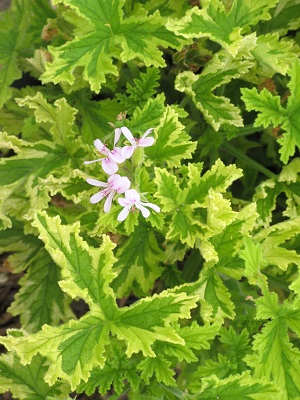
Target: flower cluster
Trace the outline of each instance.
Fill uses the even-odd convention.
[[[115,129],[114,148],[110,151],[105,144],[103,144],[99,138],[94,141],[94,146],[104,157],[91,161],[86,161],[83,163],[88,164],[96,162],[100,162],[105,173],[109,175],[107,182],[103,182],[91,178],[87,178],[87,182],[91,185],[104,188],[92,196],[91,195],[90,201],[93,205],[105,198],[104,209],[106,213],[110,211],[113,199],[118,195],[124,194],[125,198],[118,198],[118,202],[124,208],[117,217],[118,221],[124,221],[127,217],[130,211],[139,210],[146,219],[150,214],[148,207],[159,213],[160,209],[157,205],[150,203],[141,201],[140,194],[134,189],[130,189],[131,183],[129,179],[116,173],[119,169],[118,164],[123,163],[126,159],[130,159],[135,151],[139,147],[147,147],[153,145],[154,141],[154,137],[148,137],[153,129],[151,128],[146,131],[140,139],[134,138],[128,127],[123,127]],[[122,134],[123,134],[130,144],[121,148],[116,146]]]

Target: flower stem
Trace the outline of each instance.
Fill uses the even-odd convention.
[[[267,177],[271,179],[277,180],[278,176],[260,164],[241,152],[229,143],[225,142],[220,146],[224,149],[237,158],[244,161],[255,169],[262,173]]]
[[[259,132],[264,128],[262,127],[256,127],[252,124],[248,125],[247,125],[240,129],[239,131],[236,135],[237,137],[240,136],[246,136],[254,133]]]
[[[184,108],[188,103],[191,99],[190,96],[186,95],[185,95],[181,102],[179,103],[179,107],[182,108]]]

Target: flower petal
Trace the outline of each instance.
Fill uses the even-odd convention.
[[[150,138],[142,138],[138,140],[138,146],[143,147],[148,147],[153,145],[155,141],[156,140],[152,137],[148,137]]]
[[[149,128],[142,136],[141,139],[143,139],[147,137],[153,130],[153,128]]]
[[[123,207],[128,207],[129,209],[132,205],[132,203],[128,200],[124,198],[118,198],[118,200],[119,204]]]
[[[125,198],[131,202],[133,204],[137,203],[135,202],[140,202],[140,196],[138,192],[134,189],[130,189],[125,192]]]
[[[114,148],[116,144],[119,140],[122,132],[120,128],[116,128],[115,130],[114,141]]]
[[[116,181],[120,178],[122,177],[118,174],[113,174],[111,175],[110,175],[108,179],[108,183],[111,184],[115,181]]]
[[[105,173],[111,175],[116,173],[118,169],[118,167],[117,163],[112,160],[111,159],[107,157],[108,158],[102,159],[102,167]]]
[[[106,182],[102,182],[95,179],[89,178],[86,179],[86,180],[90,185],[102,187],[107,187],[109,184]]]
[[[111,159],[117,163],[122,163],[124,162],[126,158],[122,155],[122,148],[118,147],[116,147],[110,152],[109,156]]]
[[[146,207],[150,207],[152,209],[157,212],[160,212],[160,207],[152,203],[142,202],[139,203]]]
[[[129,159],[132,155],[134,151],[134,147],[132,146],[124,146],[121,151],[122,156],[126,159]]]
[[[106,195],[108,193],[104,190],[101,191],[97,193],[92,196],[91,195],[90,202],[93,204],[95,204],[102,200]]]
[[[114,180],[115,181],[110,182],[111,188],[116,191],[120,194],[126,192],[124,191],[128,190],[131,184],[130,180],[126,177],[120,177],[119,175],[119,178]]]
[[[113,189],[109,194],[104,204],[104,212],[108,213],[110,211],[112,203],[113,198],[115,194],[115,192]]]
[[[144,218],[148,218],[150,215],[150,211],[140,203],[136,203],[135,206],[141,211]]]
[[[105,145],[104,145],[100,139],[96,139],[94,142],[94,145],[99,152],[103,154],[106,154],[107,150]]]
[[[117,220],[121,222],[125,220],[127,217],[129,213],[129,209],[128,207],[124,207],[124,208],[119,214],[117,218]]]
[[[124,135],[131,144],[133,145],[135,142],[134,138],[130,130],[126,127],[121,127],[121,130]]]

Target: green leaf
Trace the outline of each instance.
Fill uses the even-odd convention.
[[[218,315],[224,318],[234,319],[235,314],[234,305],[231,299],[231,296],[228,290],[218,275],[214,271],[213,269],[207,270],[207,269],[201,273],[200,278],[203,283],[203,287],[201,291],[200,301],[201,305],[201,310],[200,310],[202,319],[206,322],[209,322],[215,319]]]
[[[215,376],[203,379],[202,387],[198,393],[194,395],[187,396],[187,400],[200,400],[204,399],[209,400],[213,399],[232,400],[234,399],[239,400],[253,400],[251,399],[263,400],[267,398],[272,399],[279,398],[280,394],[276,386],[266,381],[251,377],[249,371],[242,374],[233,375],[225,379],[219,379]]]
[[[55,262],[62,268],[61,273],[62,280],[60,283],[61,288],[73,298],[80,296],[92,309],[95,305],[98,312],[104,317],[109,311],[112,313],[116,312],[116,306],[113,292],[109,285],[115,276],[111,269],[112,265],[115,261],[112,250],[115,246],[107,236],[103,236],[103,242],[99,249],[89,249],[88,245],[79,235],[79,230],[80,226],[77,222],[72,226],[62,226],[59,218],[49,218],[45,212],[37,215],[35,223],[40,232],[40,238],[45,242],[45,246]]]
[[[173,211],[177,206],[180,202],[184,200],[181,194],[181,190],[179,186],[178,179],[176,179],[175,175],[170,173],[165,169],[159,168],[155,168],[155,182],[158,189],[155,195],[160,201],[162,205],[162,209],[164,212]]]
[[[296,54],[292,50],[293,42],[286,39],[279,40],[279,36],[276,32],[271,34],[259,35],[257,39],[257,44],[251,52],[254,57],[258,62],[259,74],[267,77],[271,76],[276,72],[285,75],[288,71],[296,58]]]
[[[296,147],[300,149],[299,130],[299,109],[300,105],[299,100],[299,89],[300,63],[297,59],[293,64],[289,74],[291,78],[288,87],[291,94],[288,99],[286,108],[283,108],[280,104],[280,96],[274,96],[264,88],[259,94],[256,89],[242,89],[242,98],[246,105],[248,111],[254,110],[258,112],[258,116],[255,120],[255,126],[264,126],[265,128],[272,124],[276,128],[279,124],[285,133],[282,136],[278,141],[281,147],[279,151],[281,155],[280,158],[282,162],[287,163],[290,157],[294,155]]]
[[[210,343],[208,342],[213,340],[219,332],[221,326],[222,320],[220,319],[211,324],[206,324],[202,326],[198,325],[195,321],[190,325],[177,330],[180,335],[184,340],[185,344],[183,345],[176,344],[164,342],[158,342],[154,345],[159,354],[163,354],[169,357],[175,358],[176,360],[181,361],[185,360],[189,363],[194,362],[198,360],[199,354],[198,350],[204,349],[207,350],[210,348]]]
[[[190,309],[196,306],[196,298],[183,293],[175,294],[166,291],[139,301],[129,307],[118,309],[113,292],[109,285],[115,276],[111,266],[115,260],[112,251],[114,245],[107,236],[103,236],[101,246],[96,249],[89,246],[79,235],[79,223],[69,226],[62,226],[59,217],[50,218],[43,212],[36,215],[35,226],[40,230],[40,238],[45,242],[45,246],[54,260],[61,268],[61,276],[60,287],[73,298],[81,298],[87,303],[90,309],[80,320],[73,320],[58,327],[53,327],[46,325],[37,333],[25,336],[13,335],[0,339],[9,350],[13,349],[20,355],[22,362],[27,363],[38,353],[46,357],[51,362],[45,378],[46,383],[53,384],[59,377],[70,383],[73,390],[83,380],[87,380],[92,369],[96,367],[103,367],[106,361],[105,348],[110,341],[110,332],[126,343],[126,353],[128,357],[140,351],[146,356],[156,357],[152,347],[157,340],[174,343],[185,344],[183,340],[176,332],[171,323],[176,322],[180,318],[190,318]]]
[[[299,229],[300,216],[274,225],[270,227],[260,231],[255,237],[255,239],[261,242],[261,246],[263,255],[264,263],[271,265],[275,265],[282,270],[286,270],[291,263],[298,265],[300,259],[300,255],[297,254],[295,250],[289,250],[280,246],[285,244],[290,239],[299,234],[300,227]]]
[[[211,375],[216,375],[218,378],[223,379],[227,377],[232,370],[236,369],[236,365],[229,361],[227,357],[222,355],[223,354],[218,353],[217,360],[215,361],[211,359],[207,359],[205,365],[198,367],[196,372],[193,375],[193,380],[189,386],[192,392],[194,393],[200,390],[202,385],[201,380],[205,377],[211,377]]]
[[[82,94],[76,97],[76,106],[80,112],[80,116],[82,119],[82,128],[81,133],[83,142],[89,144],[93,143],[94,140],[98,138],[102,138],[107,135],[111,135],[113,130],[109,123],[114,123],[118,116],[124,109],[122,105],[118,103],[116,99],[107,99],[99,101],[93,101],[88,99],[85,92],[82,92]]]
[[[254,3],[250,0],[234,0],[229,10],[226,7],[220,0],[204,0],[202,6],[203,8],[194,7],[192,10],[188,11],[185,17],[178,20],[172,20],[168,23],[167,27],[177,33],[189,39],[206,37],[218,43],[235,56],[242,39],[242,33],[246,32],[251,25],[255,25],[260,21],[270,19],[269,10],[276,5],[277,0],[268,1],[264,0]]]
[[[155,12],[158,9],[161,15],[163,16],[182,17],[189,6],[187,5],[185,1],[171,0],[148,0],[145,4],[145,8],[151,13]]]
[[[210,232],[206,236],[206,240],[200,243],[199,247],[204,258],[209,266],[213,265],[213,268],[220,273],[231,277],[235,279],[241,279],[244,271],[244,263],[239,257],[241,248],[243,247],[243,239],[253,228],[257,215],[255,207],[255,204],[249,204],[237,213],[235,215],[232,221],[216,234],[212,238]]]
[[[266,228],[267,228],[272,220],[272,212],[276,208],[278,196],[283,192],[287,200],[286,201],[286,207],[283,212],[283,215],[290,218],[295,218],[298,216],[300,187],[299,176],[300,167],[298,158],[294,158],[290,163],[283,167],[277,179],[268,179],[256,187],[256,191],[254,196],[254,200],[257,205],[257,210],[260,215],[257,221],[257,225],[261,225]]]
[[[155,375],[158,382],[161,382],[169,386],[174,386],[176,383],[174,376],[175,372],[171,367],[171,362],[167,360],[160,356],[159,358],[148,358],[139,363],[138,368],[141,372],[141,376],[146,382],[148,385],[150,382],[150,378]]]
[[[236,363],[236,372],[240,373],[246,369],[245,363],[243,361],[244,356],[250,351],[249,339],[249,335],[247,329],[245,328],[240,332],[236,332],[231,326],[227,329],[223,327],[220,331],[220,342],[225,345],[226,353],[228,357],[232,362]]]
[[[60,277],[58,268],[53,262],[48,253],[42,248],[29,263],[29,267],[26,273],[18,283],[21,287],[16,296],[8,311],[13,315],[20,315],[20,320],[23,328],[29,332],[33,333],[39,331],[44,324],[53,325],[58,325],[63,321],[65,321],[73,315],[69,307],[70,302],[65,294],[61,290],[58,284]]]
[[[160,168],[155,169],[156,176],[155,181],[157,188],[156,197],[158,197],[161,203],[163,212],[177,211],[172,213],[168,231],[166,235],[166,239],[179,239],[182,243],[186,243],[192,247],[196,241],[218,234],[224,227],[232,221],[234,214],[231,209],[228,201],[223,199],[221,195],[214,192],[215,191],[220,193],[225,192],[229,185],[236,179],[241,176],[241,171],[233,165],[227,167],[218,159],[213,167],[201,177],[200,173],[203,165],[195,165],[189,164],[187,168],[187,182],[185,182],[185,188],[181,189],[176,175],[168,172],[167,170]],[[218,208],[212,199],[218,197]],[[212,227],[216,218],[218,219],[217,230],[216,226]]]
[[[177,75],[175,83],[176,89],[189,95],[198,109],[202,112],[205,119],[217,132],[222,124],[226,124],[233,125],[238,127],[243,125],[242,119],[240,115],[240,110],[230,102],[229,98],[222,96],[216,96],[213,92],[215,89],[248,72],[253,63],[243,57],[232,58],[225,52],[219,52],[214,55],[213,59],[208,62],[202,72],[198,76],[192,72],[188,71]],[[251,49],[254,45],[254,36],[249,43],[244,43]]]
[[[145,150],[148,160],[158,166],[166,164],[170,167],[180,167],[182,159],[192,158],[192,154],[196,147],[196,143],[191,141],[189,136],[183,131],[184,127],[178,120],[178,115],[171,107],[167,106],[166,110],[160,121],[160,124],[155,128],[154,133],[155,141],[154,145]]]
[[[0,173],[2,177],[1,184],[4,185],[4,190],[8,190],[8,195],[4,197],[4,210],[9,206],[13,206],[20,209],[20,205],[12,202],[11,195],[20,188],[22,188],[22,194],[24,198],[24,187],[27,200],[23,200],[27,209],[23,216],[30,221],[33,217],[34,211],[40,209],[47,208],[50,199],[47,188],[41,190],[38,179],[45,178],[56,170],[59,176],[65,171],[61,168],[66,167],[69,157],[63,147],[55,145],[49,141],[42,141],[38,142],[34,145],[28,142],[23,141],[23,146],[19,149],[17,155],[0,160]]]
[[[257,90],[258,89],[255,88],[251,89],[242,89],[242,98],[246,105],[246,109],[249,111],[254,110],[259,112],[259,113],[255,121],[255,126],[257,127],[262,126],[266,128],[271,124],[276,127],[283,122],[282,108],[280,104],[280,97],[272,95],[268,90],[264,88],[259,94]]]
[[[115,343],[111,343],[109,351],[109,356],[106,364],[102,369],[96,368],[90,372],[91,374],[87,382],[82,382],[77,389],[80,394],[83,390],[88,395],[93,395],[97,387],[99,392],[104,396],[113,384],[114,390],[118,395],[120,395],[127,381],[135,391],[137,390],[141,379],[137,372],[137,357],[135,356],[128,358],[125,353],[123,347],[119,341]]]
[[[26,268],[29,261],[38,250],[40,249],[41,245],[40,241],[33,235],[25,235],[24,230],[24,224],[14,219],[12,219],[12,227],[8,229],[4,230],[0,230],[0,254],[9,253],[8,257],[6,259],[6,265],[8,270],[18,273],[22,271]]]
[[[276,207],[276,200],[278,195],[282,192],[283,188],[282,186],[272,179],[264,181],[256,187],[256,191],[253,198],[257,206],[257,210],[259,217],[256,223],[265,227],[269,226],[269,225],[272,220],[272,211],[274,211]]]
[[[286,35],[287,32],[291,30],[297,30],[300,25],[300,9],[298,0],[279,0],[276,8],[272,12],[272,17],[270,20],[266,21],[261,24],[261,28],[263,32],[279,31],[281,36]]]
[[[163,251],[158,244],[156,236],[150,226],[140,221],[139,224],[127,240],[123,240],[122,246],[119,246],[116,256],[118,260],[114,266],[114,270],[117,276],[114,280],[112,284],[116,294],[119,298],[129,294],[133,290],[145,294],[152,288],[155,280],[161,275],[162,267],[160,264],[164,259]]]
[[[58,99],[52,105],[46,101],[42,94],[39,91],[34,97],[28,96],[22,99],[18,99],[18,104],[21,106],[27,106],[30,108],[35,110],[34,112],[35,118],[37,123],[50,123],[50,131],[52,138],[56,144],[66,148],[70,155],[75,154],[73,142],[77,134],[74,130],[74,123],[76,112],[78,111],[68,105],[65,98]]]
[[[215,190],[211,188],[208,193],[206,200],[207,212],[207,225],[212,235],[214,235],[224,231],[225,227],[233,222],[236,218],[237,213],[233,211],[231,207],[231,202],[223,197],[221,193],[216,192]]]
[[[4,177],[0,184],[8,186],[4,189],[9,193],[2,198],[4,215],[11,199],[11,195],[22,187],[22,195],[25,195],[22,217],[29,221],[33,218],[35,210],[42,210],[48,207],[50,199],[49,191],[55,194],[60,191],[60,182],[67,193],[66,183],[73,188],[67,198],[73,201],[78,202],[89,187],[86,183],[82,184],[83,173],[76,169],[88,150],[83,144],[74,125],[76,110],[68,105],[64,98],[56,100],[53,105],[46,101],[41,92],[33,96],[27,96],[23,99],[19,99],[18,103],[22,106],[27,106],[34,110],[34,114],[37,124],[33,125],[40,128],[46,140],[37,139],[33,142],[17,139],[4,133],[0,135],[0,145],[13,149],[16,155],[2,160],[0,164],[0,172]],[[77,198],[73,191],[79,191]],[[21,209],[18,204],[15,208]],[[56,185],[56,189],[52,188]]]
[[[233,182],[242,176],[242,170],[238,168],[233,164],[226,166],[224,164],[219,158],[215,163],[210,170],[206,171],[200,179],[199,172],[200,172],[196,165],[189,167],[189,174],[188,187],[185,189],[187,193],[185,201],[193,208],[201,207],[205,204],[208,193],[210,188],[217,192],[224,193]]]
[[[149,98],[152,98],[156,93],[156,88],[159,86],[158,81],[160,77],[159,69],[152,67],[146,69],[146,73],[140,73],[140,74],[138,79],[133,79],[133,86],[128,82],[126,85],[126,94],[117,94],[116,97],[121,103],[122,107],[122,110],[126,110],[130,114],[134,111],[136,107],[142,108],[147,102]]]
[[[183,243],[187,244],[191,247],[193,247],[197,238],[202,233],[201,224],[196,221],[195,223],[191,212],[189,211],[188,207],[183,207],[176,209],[176,213],[173,215],[171,224],[168,231],[166,235],[166,239],[179,240]]]
[[[75,39],[57,48],[51,47],[50,51],[53,57],[53,62],[47,65],[46,71],[42,77],[44,83],[49,82],[57,83],[61,82],[74,83],[74,69],[79,66],[83,68],[83,78],[90,83],[91,90],[98,92],[106,79],[106,75],[118,75],[118,69],[113,63],[113,58],[125,62],[136,58],[148,66],[153,65],[160,68],[165,65],[159,46],[165,47],[180,48],[182,42],[175,35],[165,27],[165,19],[157,12],[149,16],[143,11],[124,19],[122,10],[125,2],[124,0],[95,0],[92,7],[85,2],[78,0],[63,0],[64,4],[73,8],[83,19],[84,24],[87,19],[93,28],[90,33],[75,37]],[[54,3],[62,2],[59,0]]]
[[[44,376],[47,370],[47,366],[45,364],[46,359],[38,355],[33,358],[31,364],[25,366],[21,364],[17,356],[12,352],[9,354],[2,354],[0,358],[0,393],[10,391],[14,397],[20,400],[41,400],[50,399],[52,396],[56,399],[65,400],[70,392],[70,388],[67,383],[59,381],[50,387],[44,380]]]
[[[47,18],[53,16],[53,12],[48,2],[43,0],[39,0],[34,2],[29,2],[25,0],[13,0],[10,9],[0,14],[0,62],[1,66],[0,73],[0,109],[11,95],[10,85],[22,76],[22,72],[19,65],[27,58],[33,55],[34,47],[39,45],[42,28],[46,24]]]
[[[164,105],[165,99],[164,94],[159,94],[153,99],[149,99],[146,103],[142,108],[138,107],[134,111],[131,119],[126,126],[135,132],[135,131],[143,133],[148,129],[152,127],[156,127],[160,123],[160,119],[161,119],[166,109]]]
[[[245,249],[240,252],[240,256],[245,262],[245,269],[244,274],[247,278],[250,284],[259,286],[261,288],[265,287],[267,281],[265,275],[261,274],[261,269],[266,266],[266,262],[263,257],[262,246],[258,243],[255,244],[248,236],[244,238],[245,245]]]
[[[142,351],[143,355],[152,357],[157,356],[151,347],[156,340],[184,345],[184,341],[172,326],[171,323],[176,321],[180,318],[190,318],[190,309],[196,307],[196,297],[192,296],[188,297],[185,293],[175,294],[165,291],[157,295],[140,300],[127,309],[123,309],[120,320],[115,322],[114,326],[112,326],[112,332],[117,334],[118,338],[123,339],[127,344],[127,349],[126,354],[130,356],[138,351]]]
[[[298,175],[300,172],[300,159],[298,158],[294,158],[289,164],[283,167],[280,173],[278,178],[279,182],[295,183],[298,179]]]
[[[64,198],[73,202],[76,204],[81,203],[81,205],[85,205],[89,204],[87,200],[88,200],[88,194],[92,195],[95,191],[90,189],[92,188],[86,184],[86,174],[81,170],[76,169],[72,169],[65,175],[61,177],[55,177],[57,171],[53,171],[54,175],[49,175],[45,178],[39,178],[39,186],[40,190],[44,190],[50,193],[51,196],[55,196],[59,192]],[[52,202],[54,201],[52,197]]]
[[[297,305],[286,303],[282,305],[278,305],[278,297],[274,292],[272,293],[265,291],[264,296],[256,300],[257,310],[257,319],[271,319],[271,321],[266,323],[261,332],[256,335],[253,344],[253,355],[248,355],[245,359],[246,363],[254,369],[254,377],[261,378],[266,378],[267,380],[276,384],[282,392],[280,399],[286,400],[289,399],[297,399],[300,395],[300,353],[298,348],[292,346],[287,331],[290,322],[289,317],[293,320],[293,314],[297,313],[297,320],[299,320],[299,308],[296,312]],[[297,321],[298,326],[297,330],[299,330],[299,322]]]
[[[22,141],[22,148],[17,149],[18,154],[8,158],[3,158],[0,162],[0,169],[2,178],[0,183],[3,185],[7,185],[14,184],[20,180],[25,181],[32,175],[36,184],[37,182],[38,176],[44,177],[46,174],[54,168],[60,167],[64,161],[65,155],[64,151],[60,146],[56,146],[49,142],[41,142],[34,145],[28,142]],[[5,136],[1,136],[0,140]]]

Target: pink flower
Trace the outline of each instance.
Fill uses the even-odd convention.
[[[121,155],[126,159],[130,158],[137,147],[148,147],[154,144],[154,138],[152,137],[147,138],[148,135],[152,132],[153,128],[148,129],[143,135],[142,137],[138,139],[133,137],[132,133],[130,131],[127,127],[123,127],[121,128],[117,128],[115,133],[119,140],[119,138],[122,132],[127,139],[131,144],[130,146],[124,146],[121,150]]]
[[[125,192],[129,189],[131,182],[127,177],[122,177],[117,174],[113,174],[108,178],[108,182],[102,182],[94,179],[88,178],[85,180],[91,185],[105,188],[91,197],[89,201],[93,204],[96,204],[104,198],[107,197],[104,206],[104,212],[109,212],[111,208],[112,201],[116,193],[120,194]]]
[[[105,155],[106,157],[91,161],[84,161],[85,164],[90,164],[94,162],[101,161],[102,167],[105,173],[109,174],[110,175],[115,174],[118,170],[118,164],[124,162],[126,158],[122,156],[121,151],[122,149],[118,147],[113,147],[115,148],[111,151],[107,149],[106,145],[102,143],[100,139],[96,139],[94,142],[94,145],[100,153]],[[115,142],[116,144],[116,139]]]
[[[139,193],[134,189],[130,189],[125,191],[125,198],[119,198],[118,201],[121,206],[124,207],[122,211],[119,214],[117,218],[120,222],[125,220],[127,217],[130,211],[135,209],[135,208],[139,209],[142,213],[143,217],[147,218],[150,215],[150,211],[145,207],[149,207],[157,212],[160,212],[160,208],[156,205],[151,203],[141,202]]]

